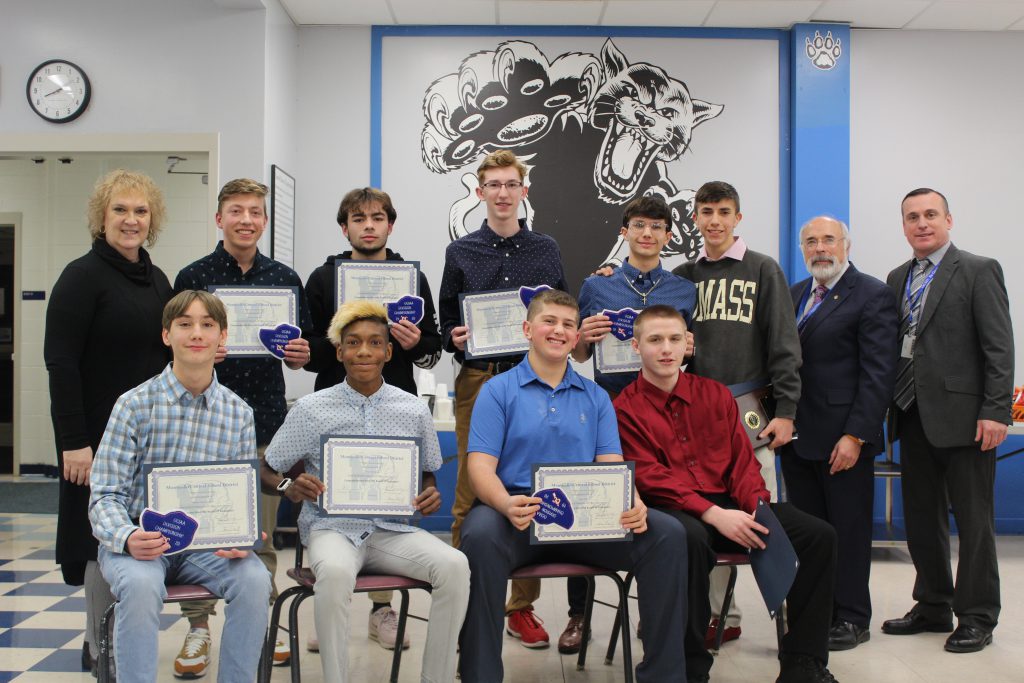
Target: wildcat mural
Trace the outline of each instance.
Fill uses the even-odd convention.
[[[674,234],[662,256],[696,257],[702,241],[693,223],[693,189],[679,189],[668,173],[670,163],[679,161],[689,147],[694,127],[721,114],[725,106],[692,98],[685,83],[670,76],[663,68],[644,62],[631,63],[611,40],[606,40],[598,56],[572,51],[550,61],[533,42],[507,40],[492,51],[479,52],[464,58],[457,71],[438,78],[427,89],[423,101],[424,127],[420,138],[423,163],[434,173],[452,173],[464,168],[465,195],[453,201],[449,222],[449,237],[454,240],[479,226],[465,224],[467,214],[477,205],[475,167],[480,156],[502,148],[514,151],[530,169],[527,181],[531,188],[526,211],[531,225],[557,239],[562,248],[567,278],[575,289],[598,265],[621,262],[625,247],[618,235],[623,205],[638,194],[658,194],[673,208]]]

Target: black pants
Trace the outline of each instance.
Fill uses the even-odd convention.
[[[869,585],[873,523],[874,485],[874,460],[870,457],[860,457],[852,469],[830,474],[828,460],[807,460],[787,450],[782,457],[781,462],[789,501],[799,509],[831,524],[836,530],[838,541],[838,559],[833,607],[834,619],[843,620],[865,628],[869,626],[872,612]]]
[[[917,603],[913,610],[931,619],[945,619],[952,608],[960,623],[989,631],[996,626],[1000,610],[1000,586],[995,544],[994,507],[995,449],[982,452],[975,446],[940,448],[932,446],[925,437],[916,405],[910,411],[899,415],[903,503],[908,545],[916,572],[913,596]],[[949,523],[950,506],[959,532],[959,560],[955,587],[950,564]]]
[[[828,663],[828,632],[830,628],[836,559],[836,537],[834,529],[827,523],[803,512],[788,503],[778,503],[771,506],[795,549],[800,565],[793,585],[787,598],[787,621],[789,629],[783,641],[783,653],[809,655]],[[713,663],[713,655],[705,648],[704,641],[711,613],[708,595],[710,570],[715,566],[717,552],[741,552],[741,548],[721,535],[713,527],[682,511],[665,509],[661,510],[678,519],[685,527],[688,546],[688,585],[689,609],[684,641],[688,680],[708,676]],[[705,498],[724,508],[736,509],[737,505],[725,495],[704,494]]]

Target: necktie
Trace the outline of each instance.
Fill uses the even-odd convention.
[[[812,298],[809,306],[807,306],[798,321],[798,330],[802,331],[804,326],[809,320],[811,313],[815,311],[817,306],[823,301],[828,291],[824,284],[820,284],[812,290]]]
[[[814,290],[814,296],[812,304],[812,308],[820,303],[824,298],[828,290],[823,284],[819,284]]]
[[[913,334],[919,322],[924,296],[917,293],[923,285],[926,277],[932,266],[930,260],[926,258],[917,262],[910,286],[911,297],[904,299],[903,316],[900,322],[899,333],[899,341],[901,345],[908,334]],[[912,406],[916,399],[914,385],[913,358],[904,358],[901,353],[900,363],[897,374],[894,396],[895,403],[901,410],[906,411]]]

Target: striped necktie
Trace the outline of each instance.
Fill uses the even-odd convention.
[[[919,321],[924,297],[923,292],[918,296],[918,291],[923,285],[926,277],[932,266],[930,260],[926,258],[917,262],[910,286],[911,297],[903,299],[903,315],[900,322],[898,340],[901,345],[908,334],[913,334]],[[914,383],[913,358],[904,358],[901,353],[900,363],[897,374],[894,396],[895,403],[901,410],[906,411],[912,406],[916,399]]]

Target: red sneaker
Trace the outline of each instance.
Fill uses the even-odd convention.
[[[716,619],[712,619],[709,625],[705,638],[705,647],[709,650],[713,650],[715,645],[716,633],[720,622]],[[732,627],[726,626],[723,633],[722,644],[739,638],[741,634],[741,627]]]
[[[512,636],[519,639],[524,647],[536,649],[547,648],[549,644],[549,636],[541,624],[543,623],[533,612],[533,607],[527,607],[508,614],[507,633]]]

